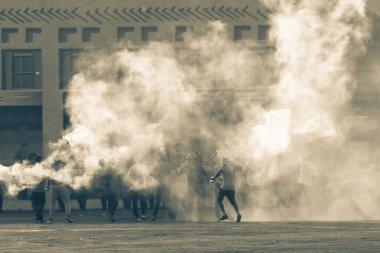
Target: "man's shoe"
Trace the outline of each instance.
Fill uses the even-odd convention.
[[[241,219],[242,217],[240,213],[237,215],[237,219],[236,222],[241,222]]]
[[[219,219],[219,221],[222,221],[228,219],[228,218],[227,214],[222,215]]]
[[[144,215],[142,215],[141,218],[142,220],[146,220],[146,216]]]
[[[39,218],[34,218],[34,222],[37,224],[43,223],[43,220],[37,219]]]
[[[139,218],[135,218],[135,222],[140,222],[143,221]]]
[[[73,223],[75,221],[69,216],[65,216],[66,221],[70,223]]]
[[[45,222],[48,224],[49,224],[53,223],[53,219],[49,219]]]
[[[110,215],[108,219],[110,222],[115,222],[116,221],[113,215]]]

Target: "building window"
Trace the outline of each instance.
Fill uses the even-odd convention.
[[[152,40],[151,36],[151,32],[152,33],[158,32],[158,28],[156,27],[150,26],[152,27],[142,27],[141,30],[141,39],[144,43],[145,42]]]
[[[269,30],[270,26],[266,25],[260,25],[258,28],[258,40],[267,40],[268,38]]]
[[[251,26],[243,25],[245,26],[235,26],[234,29],[234,40],[240,40],[244,38],[244,33],[247,32],[251,31]]]
[[[82,33],[82,42],[93,42],[94,40],[94,34],[99,34],[100,32],[100,28],[96,27],[89,27],[87,28],[83,28]]]
[[[71,35],[75,35],[77,32],[77,28],[72,27],[70,28],[59,28],[58,33],[58,39],[59,43],[65,43],[69,41],[70,34]]]
[[[26,28],[25,33],[25,41],[26,43],[30,43],[35,42],[35,40],[38,34],[41,34],[42,30],[41,28]]]
[[[18,29],[16,28],[3,28],[1,31],[1,42],[4,43],[8,43],[10,42],[10,38],[12,34],[16,34],[18,33]]]
[[[0,115],[1,119],[0,124],[0,131],[42,131],[42,106],[0,106]]]
[[[184,39],[184,35],[187,31],[187,27],[185,26],[178,26],[176,27],[175,28],[175,41],[183,41]]]
[[[134,32],[134,28],[132,27],[118,27],[117,30],[117,40],[120,41],[121,41],[127,38],[126,34],[128,33],[132,33]]]
[[[90,50],[80,49],[62,49],[59,54],[59,58],[60,78],[60,88],[62,89],[66,89],[68,84],[73,76],[78,73],[80,69],[79,66],[79,61],[80,57],[81,57],[88,54]]]
[[[3,50],[2,54],[3,74],[3,89],[7,90],[26,89],[42,89],[41,76],[41,50]]]

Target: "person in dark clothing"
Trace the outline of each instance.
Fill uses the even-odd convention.
[[[43,179],[36,187],[32,189],[32,199],[35,204],[35,216],[34,221],[37,223],[42,223],[44,222],[43,217],[44,208],[46,201],[46,192],[48,184],[48,180],[47,179]]]
[[[49,197],[50,201],[49,212],[49,218],[47,222],[48,223],[53,223],[54,216],[55,212],[55,205],[58,197],[61,197],[64,203],[65,216],[65,220],[70,223],[73,223],[74,221],[71,216],[71,212],[70,197],[69,187],[63,183],[53,179],[49,179]],[[61,169],[61,168],[65,166],[64,162],[60,160],[56,160],[52,165],[52,168],[57,171]]]
[[[57,211],[61,212],[65,212],[65,204],[61,196],[57,196],[57,199],[59,210]]]
[[[130,190],[128,189],[126,189],[124,194],[123,195],[122,199],[123,203],[123,205],[124,209],[129,210],[131,209],[132,199],[132,195]]]
[[[86,208],[88,196],[88,190],[85,188],[81,188],[77,190],[76,190],[75,194],[79,207],[80,211],[84,212],[85,210],[86,212]]]
[[[169,192],[167,188],[163,185],[161,185],[157,187],[155,195],[155,205],[154,205],[152,221],[156,221],[158,219],[157,218],[161,204],[166,206],[168,213],[170,219],[176,219],[177,215],[176,210],[173,208],[172,207],[169,198]]]
[[[0,181],[0,212],[3,212],[3,200],[6,190],[6,186],[4,182],[2,181]]]
[[[118,199],[120,194],[121,186],[121,181],[120,177],[116,175],[116,172],[112,168],[107,166],[104,159],[100,159],[99,162],[101,169],[98,173],[94,178],[94,185],[95,191],[98,191],[103,198],[106,199],[107,203],[108,218],[110,222],[115,222],[115,218],[114,216],[118,206]]]
[[[170,195],[170,191],[167,185],[166,179],[169,175],[172,167],[172,161],[169,151],[165,155],[161,156],[160,162],[158,166],[154,171],[155,173],[151,175],[157,180],[158,184],[154,192],[154,205],[152,221],[156,221],[161,204],[167,206],[169,216],[172,220],[176,218],[176,212],[174,208],[172,208],[172,204],[169,197]]]
[[[29,146],[27,142],[23,142],[19,148],[17,150],[14,156],[14,160],[21,163],[22,161],[27,160],[30,158],[33,153],[32,149]]]
[[[228,159],[224,158],[222,167],[218,170],[217,174],[213,177],[211,177],[210,182],[213,183],[221,176],[223,176],[223,183],[219,190],[218,196],[217,198],[218,204],[222,212],[222,216],[220,217],[220,221],[228,219],[223,203],[224,196],[225,198],[226,196],[233,207],[237,215],[237,217],[236,222],[240,222],[242,217],[239,211],[239,208],[237,203],[235,199],[235,195],[234,178],[233,169]]]
[[[187,201],[185,204],[187,210],[193,215],[192,217],[197,220],[201,218],[200,215],[205,207],[205,200],[204,202],[206,192],[205,185],[207,185],[208,177],[205,169],[203,165],[203,157],[199,149],[194,152],[188,154],[185,161],[181,167],[180,172],[182,174],[187,174],[188,196]]]
[[[48,179],[44,178],[33,188],[31,190],[31,199],[33,210],[33,211],[35,215],[34,219],[35,223],[43,223],[43,216],[44,208],[46,201],[46,192],[48,188]],[[33,162],[34,164],[39,163],[42,161],[42,157],[38,156],[36,156]]]
[[[35,206],[35,211],[34,209],[35,216],[34,221],[37,223],[43,223],[43,216],[44,208],[46,201],[46,191],[48,188],[48,179],[44,178],[41,182],[36,185],[32,190],[32,201],[34,202]]]
[[[147,200],[144,193],[141,191],[132,190],[131,192],[132,202],[132,210],[133,214],[135,217],[135,221],[138,222],[142,220],[145,220],[146,218]],[[139,203],[140,205],[141,217],[140,219],[139,210]]]

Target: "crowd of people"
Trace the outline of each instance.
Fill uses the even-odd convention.
[[[135,221],[139,222],[148,219],[146,214],[148,207],[152,210],[151,220],[156,221],[161,207],[167,209],[169,218],[176,220],[178,213],[199,215],[204,211],[207,204],[205,200],[210,198],[215,198],[216,208],[221,210],[219,221],[228,219],[223,203],[224,196],[228,199],[236,212],[236,222],[241,222],[241,216],[235,197],[234,176],[234,167],[225,157],[222,163],[218,163],[215,153],[205,159],[203,154],[198,144],[189,152],[185,152],[185,148],[180,144],[176,144],[173,149],[162,152],[151,150],[149,155],[151,160],[157,159],[152,163],[155,167],[147,170],[149,174],[141,174],[141,167],[133,158],[128,161],[124,175],[120,175],[120,170],[114,168],[104,157],[98,160],[98,168],[93,176],[89,185],[79,189],[74,189],[70,186],[51,178],[44,178],[32,188],[23,190],[18,197],[25,197],[25,191],[31,201],[35,217],[34,222],[39,223],[53,223],[55,218],[56,203],[59,203],[59,209],[65,212],[65,220],[70,223],[74,222],[71,213],[71,198],[75,196],[81,211],[85,211],[89,196],[94,196],[100,200],[102,209],[108,213],[108,221],[115,222],[115,214],[118,209],[119,199],[124,203],[124,208],[131,209]],[[31,164],[42,163],[42,158],[31,151],[27,144],[23,143],[15,155],[15,161],[20,162],[27,162]],[[52,170],[59,171],[66,166],[67,160],[55,159],[51,166]],[[210,192],[210,183],[215,183],[216,196],[208,196]],[[49,203],[48,209],[49,213],[45,221],[44,216],[45,203]]]

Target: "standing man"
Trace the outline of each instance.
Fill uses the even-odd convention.
[[[35,218],[34,219],[35,223],[43,223],[43,216],[44,208],[46,201],[46,196],[45,192],[47,191],[48,187],[48,180],[47,178],[43,178],[31,191],[31,198],[32,202],[33,210],[35,214]],[[39,155],[35,159],[35,163],[40,163],[42,159]]]
[[[218,204],[222,212],[222,216],[219,219],[220,221],[228,219],[223,203],[224,197],[227,197],[229,201],[233,207],[237,215],[237,217],[236,222],[240,222],[242,217],[239,211],[238,204],[236,203],[235,196],[234,177],[233,173],[233,169],[228,159],[224,158],[223,160],[223,164],[222,166],[214,177],[211,177],[210,182],[213,183],[221,176],[223,176],[223,185],[220,187],[217,199]]]
[[[0,213],[3,212],[3,206],[4,196],[6,192],[6,185],[4,181],[0,181]]]
[[[58,197],[61,197],[64,203],[65,209],[65,218],[67,222],[72,223],[75,221],[71,218],[71,216],[70,195],[68,186],[62,183],[55,180],[50,179],[49,182],[49,187],[50,191],[49,193],[50,199],[49,218],[47,222],[48,223],[52,223],[53,221],[55,210],[55,206]],[[53,168],[57,171],[65,165],[63,161],[58,160],[58,161],[54,161]]]
[[[23,142],[19,148],[17,149],[15,154],[14,157],[15,162],[17,162],[21,163],[25,161],[31,162],[33,163],[34,158],[36,155],[29,146],[27,142]],[[17,198],[21,200],[27,200],[28,198],[28,189],[23,189],[18,193]]]
[[[120,194],[121,188],[121,179],[112,168],[107,165],[104,159],[99,159],[98,163],[101,168],[97,175],[95,176],[94,187],[96,191],[100,193],[101,198],[105,199],[107,204],[108,218],[110,222],[115,222],[115,218],[114,216],[118,206],[118,198]]]
[[[27,160],[30,158],[33,153],[32,149],[30,148],[27,142],[23,142],[20,147],[16,150],[16,152],[14,156],[14,160],[21,163],[22,161]]]

